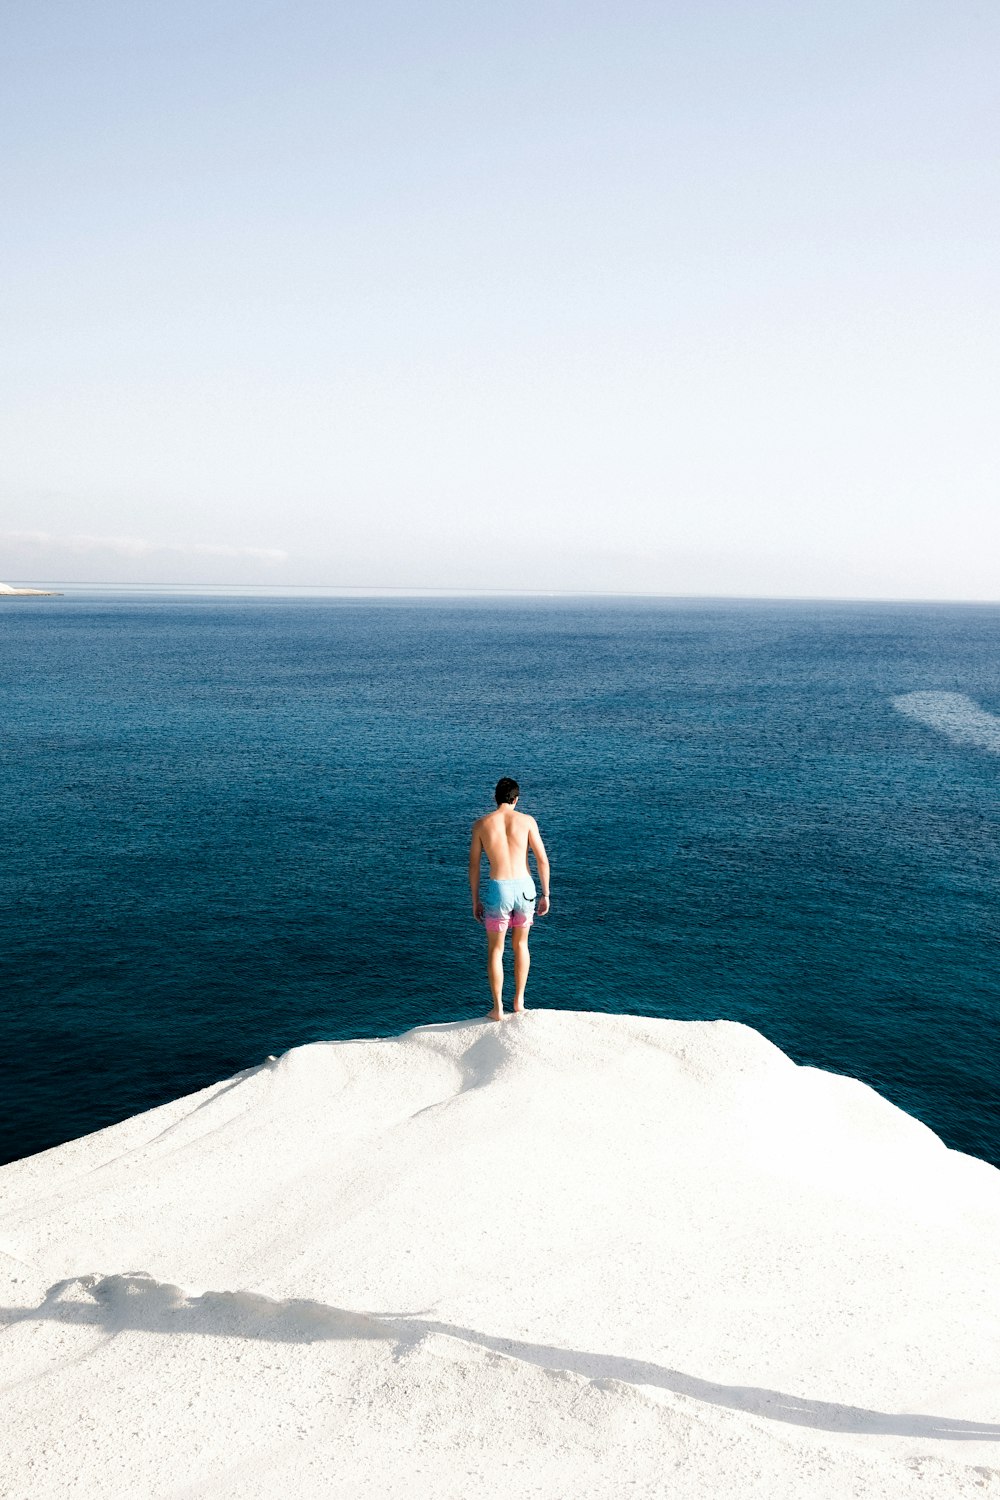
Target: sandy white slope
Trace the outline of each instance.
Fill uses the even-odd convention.
[[[855,1080],[797,1066],[755,1031],[740,1025],[536,1011],[521,1018],[420,1028],[396,1039],[311,1045],[200,1093],[0,1171],[0,1274],[3,1278],[1,1494],[7,1497],[271,1497],[669,1496],[675,1499],[1000,1496],[1000,1172],[945,1148],[931,1132]]]

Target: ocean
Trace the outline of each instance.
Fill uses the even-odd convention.
[[[960,1149],[1000,1164],[997,1092],[1000,704],[1000,607],[986,606],[664,600],[247,598],[69,591],[61,598],[0,602],[0,692],[3,757],[0,995],[5,1054],[0,1160],[14,1159],[109,1124],[312,1040],[395,1034],[414,1025],[486,1015],[483,930],[472,920],[466,877],[469,830],[502,774],[520,780],[522,809],[537,816],[553,864],[552,913],[535,924],[528,1005],[695,1019],[729,1018],[757,1028],[799,1062],[860,1077]]]

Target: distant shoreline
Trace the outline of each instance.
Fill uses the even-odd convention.
[[[500,588],[488,589],[403,586],[178,583],[87,580],[59,580],[58,588],[45,589],[0,585],[0,597],[18,596],[59,597],[69,593],[97,593],[136,597],[149,596],[221,598],[330,599],[345,601],[420,601],[424,602],[493,601],[626,603],[677,606],[799,606],[971,608],[1000,608],[1000,599],[868,596],[692,594],[527,588]]]

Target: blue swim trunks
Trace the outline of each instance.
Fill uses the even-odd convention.
[[[531,925],[535,911],[536,891],[533,879],[529,876],[500,880],[488,879],[482,895],[485,927],[492,932],[506,932],[508,925],[513,928],[524,928]]]

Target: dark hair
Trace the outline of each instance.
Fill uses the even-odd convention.
[[[503,777],[498,782],[495,789],[495,799],[498,806],[513,803],[519,795],[519,785],[515,779],[508,777]]]

